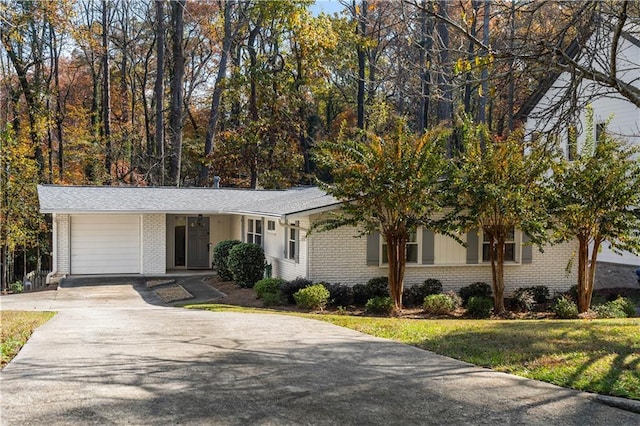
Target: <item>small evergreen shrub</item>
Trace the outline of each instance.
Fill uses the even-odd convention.
[[[365,307],[366,311],[375,314],[379,314],[390,315],[394,310],[394,303],[391,297],[386,297],[378,296],[370,299],[366,302]]]
[[[327,304],[330,294],[328,290],[321,284],[316,284],[297,291],[294,295],[294,298],[297,306],[303,309],[316,310],[322,310]]]
[[[476,282],[468,286],[463,287],[459,290],[459,294],[463,301],[463,305],[467,306],[468,302],[471,297],[492,298],[492,291],[491,286],[483,282]]]
[[[612,302],[608,302],[603,304],[599,304],[592,307],[592,309],[596,314],[598,318],[626,318],[627,316],[625,312],[620,308],[620,306]]]
[[[256,282],[262,279],[264,275],[265,261],[264,251],[260,246],[250,243],[241,243],[233,246],[229,252],[227,263],[228,268],[231,273],[236,284],[242,288],[252,288]]]
[[[220,278],[226,281],[229,281],[233,279],[233,275],[229,270],[227,264],[228,255],[230,250],[236,245],[242,243],[237,240],[227,240],[219,243],[214,247],[213,256],[214,263],[216,266],[217,273]]]
[[[552,310],[558,318],[565,319],[574,319],[578,317],[578,309],[576,304],[571,298],[564,296],[560,296],[555,302],[552,308]]]
[[[627,317],[631,318],[636,316],[636,308],[635,304],[631,299],[619,296],[616,299],[609,303],[616,305],[619,309],[625,313]]]
[[[282,283],[280,288],[281,292],[287,303],[291,304],[295,304],[294,294],[298,291],[302,289],[310,286],[313,284],[310,280],[300,277],[290,281],[286,281]]]
[[[283,303],[283,298],[282,294],[278,291],[277,293],[265,293],[262,298],[262,299],[264,306],[275,306],[282,305]]]
[[[543,285],[537,285],[539,286],[534,286],[524,289],[532,292],[536,304],[545,304],[550,297],[550,292],[548,287]]]
[[[452,302],[454,306],[454,310],[459,308],[462,307],[463,301],[462,303],[462,298],[454,291],[449,291],[445,293],[444,294],[448,297],[449,297]]]
[[[353,299],[354,299],[352,287],[344,284],[339,283],[335,283],[323,284],[330,294],[329,301],[329,305],[339,307],[337,306],[341,306],[345,307],[353,304]]]
[[[514,291],[511,297],[511,308],[515,310],[526,312],[526,311],[530,311],[534,308],[536,304],[536,300],[533,291],[528,288],[519,288]]]
[[[432,294],[424,297],[423,307],[426,312],[430,314],[439,315],[443,315],[448,314],[455,309],[455,305],[451,298],[444,294]]]
[[[578,285],[576,284],[572,286],[571,286],[568,292],[568,296],[575,302],[579,301],[578,300]]]
[[[369,294],[369,290],[365,284],[357,284],[352,287],[353,295],[353,304],[357,306],[364,306],[369,299],[370,299]]]
[[[253,288],[256,293],[257,299],[263,299],[265,295],[270,294],[281,296],[280,287],[284,280],[280,278],[265,278],[260,280],[255,284]]]
[[[418,306],[422,304],[426,296],[441,293],[443,287],[441,282],[436,279],[427,279],[421,284],[414,285],[405,289],[403,297],[403,303],[407,306]]]
[[[369,293],[369,298],[380,297],[386,297],[390,296],[389,289],[389,284],[388,277],[384,276],[373,278],[368,281],[366,285],[368,289]]]
[[[473,318],[489,318],[491,314],[493,307],[493,302],[491,298],[479,296],[473,296],[468,299],[467,306],[467,314]]]
[[[17,281],[9,285],[9,288],[14,294],[21,293],[24,291],[24,286],[22,282],[23,281]]]

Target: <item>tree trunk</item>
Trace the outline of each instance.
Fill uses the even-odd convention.
[[[184,24],[184,9],[186,0],[177,0],[171,3],[172,11],[173,33],[173,41],[172,45],[173,57],[173,69],[171,87],[171,99],[169,121],[169,130],[171,134],[171,144],[170,179],[171,185],[180,186],[180,178],[182,143],[183,115],[183,84],[185,65],[184,51],[183,46]]]
[[[392,233],[385,233],[385,240],[387,244],[388,256],[388,263],[389,269],[388,274],[390,293],[396,309],[402,309],[403,283],[406,264],[406,252],[407,236],[399,235]]]
[[[486,122],[486,114],[488,91],[488,64],[483,64],[481,75],[481,80],[482,96],[479,96],[478,113],[478,120],[481,124]],[[491,0],[484,0],[483,33],[483,43],[488,46],[489,42],[489,35],[490,13]]]
[[[472,73],[470,70],[466,75],[464,95],[464,109],[467,114],[471,113],[472,107],[471,97],[472,93]],[[479,0],[472,0],[473,16],[470,30],[472,37],[476,38],[477,30],[477,15],[479,10],[480,4]],[[473,63],[474,58],[475,46],[474,41],[469,41],[467,52],[467,60],[469,63]]]
[[[108,36],[109,30],[108,26],[109,14],[108,4],[107,0],[102,0],[102,42],[103,56],[102,60],[103,72],[102,105],[103,138],[105,143],[105,169],[107,177],[106,185],[111,183],[112,155],[112,149],[111,130],[110,126],[111,122],[111,109],[110,82],[109,41]]]
[[[165,49],[164,34],[164,4],[165,0],[156,0],[156,53],[157,57],[156,62],[156,78],[154,87],[155,103],[155,155],[160,171],[160,185],[164,185],[164,177],[165,173],[164,160],[164,121],[163,117],[164,103],[164,53]]]
[[[589,255],[589,238],[579,234],[578,239],[579,246],[578,251],[578,312],[583,313],[588,311],[590,307],[595,277],[596,268],[597,252],[601,243],[598,239],[595,240],[591,259]]]
[[[452,110],[453,106],[452,99],[452,91],[448,73],[449,62],[450,58],[449,53],[449,32],[447,23],[443,21],[438,21],[437,28],[438,37],[441,43],[439,55],[439,60],[438,85],[441,95],[438,101],[438,122],[447,121],[452,118]],[[448,4],[447,0],[439,0],[439,12],[443,17],[448,17]]]
[[[365,83],[366,53],[359,40],[356,40],[358,63],[358,79],[357,102],[357,127],[360,129],[364,129],[365,125],[365,93],[366,87]],[[362,0],[360,9],[361,11],[359,15],[356,10],[355,0],[354,1],[354,10],[356,21],[356,35],[360,35],[362,37],[366,37],[366,16],[368,4],[366,0]]]
[[[208,179],[209,169],[206,160],[212,155],[213,151],[220,109],[220,103],[224,87],[228,61],[230,55],[232,42],[231,15],[231,11],[234,1],[232,0],[226,0],[224,3],[224,35],[221,54],[218,71],[213,93],[206,135],[205,138],[204,157],[205,161],[201,167],[200,178],[200,184],[205,185]]]
[[[488,235],[490,240],[489,244],[490,248],[490,257],[492,273],[492,287],[494,302],[494,313],[497,315],[501,315],[506,311],[504,303],[504,255],[505,243],[504,236],[496,235],[495,232],[484,232]]]

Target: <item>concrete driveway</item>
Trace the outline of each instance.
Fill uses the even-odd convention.
[[[410,347],[316,321],[286,316],[204,312],[165,307],[141,283],[132,281],[98,286],[82,286],[47,292],[0,297],[1,309],[54,310],[60,312],[36,332],[17,357],[0,373],[2,425],[51,424],[341,424],[427,424],[640,425],[640,415],[600,403],[594,396],[480,368]]]

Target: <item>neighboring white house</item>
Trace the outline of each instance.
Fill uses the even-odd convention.
[[[570,160],[573,152],[578,152],[583,146],[586,139],[586,109],[582,109],[574,121],[558,127],[558,116],[562,113],[562,109],[557,110],[553,116],[549,117],[549,107],[568,102],[566,98],[571,75],[566,72],[553,75],[539,87],[532,97],[533,102],[524,106],[519,115],[526,118],[525,130],[527,135],[535,138],[537,134],[550,132],[553,128],[552,133],[557,135],[564,155]],[[640,144],[640,109],[613,90],[591,81],[583,81],[577,92],[578,96],[574,100],[576,106],[590,104],[593,111],[593,136],[595,140],[606,123],[608,134],[632,144]],[[640,88],[640,40],[628,33],[623,33],[621,38],[616,60],[619,78],[632,85]],[[594,34],[586,44],[600,56],[586,55],[583,60],[593,61],[591,65],[598,69],[610,63],[608,56],[610,39],[603,38],[600,32],[598,38]],[[606,242],[598,257],[598,261],[625,264],[640,265],[640,256],[627,252],[620,255],[613,253]],[[577,147],[571,147],[573,138],[569,138],[569,133],[577,129]],[[599,57],[599,62],[593,59]]]
[[[312,223],[341,206],[339,202],[319,189],[308,187],[274,191],[202,188],[138,187],[89,187],[40,185],[38,189],[41,212],[53,214],[53,264],[55,274],[139,274],[147,276],[158,276],[177,270],[212,269],[212,247],[222,240],[236,239],[261,245],[274,275],[288,280],[303,277],[319,282],[364,283],[371,278],[387,274],[386,248],[378,233],[359,238],[357,229],[347,227],[325,232],[309,232]],[[467,248],[448,237],[419,230],[408,244],[408,262],[405,278],[407,285],[419,283],[428,278],[438,278],[446,289],[456,289],[478,281],[491,282],[491,269],[487,259],[488,247],[477,231],[460,237],[467,242]],[[545,248],[544,254],[523,243],[522,232],[515,230],[507,248],[508,263],[505,269],[507,291],[524,286],[545,285],[554,290],[566,290],[576,282],[575,267],[571,273],[564,271],[573,253],[573,244],[564,244]]]

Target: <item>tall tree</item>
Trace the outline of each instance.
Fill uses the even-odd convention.
[[[593,113],[589,110],[586,128],[587,132],[587,139],[581,151],[573,161],[563,160],[556,164],[554,172],[554,202],[552,212],[557,219],[555,223],[555,235],[558,241],[577,241],[578,277],[578,312],[586,312],[590,307],[599,249],[607,241],[616,252],[625,250],[640,254],[640,235],[637,230],[640,229],[640,164],[637,159],[640,154],[640,147],[632,147],[615,139],[605,131],[601,133],[599,140],[594,140]]]
[[[453,197],[451,203],[460,214],[460,226],[463,231],[480,232],[489,244],[489,257],[491,262],[494,303],[494,313],[501,314],[505,312],[504,297],[504,270],[506,242],[515,230],[523,230],[531,241],[540,244],[547,240],[547,222],[548,214],[546,209],[547,187],[545,179],[550,168],[551,156],[540,146],[532,145],[527,148],[528,154],[523,147],[522,134],[513,133],[504,142],[492,137],[486,125],[477,125],[470,121],[464,121],[462,132],[464,143],[463,152],[457,162],[458,167],[451,177],[450,193]]]
[[[403,285],[406,260],[406,245],[410,235],[420,227],[435,230],[439,229],[434,214],[444,209],[443,182],[441,178],[445,173],[447,162],[444,155],[444,144],[449,135],[444,129],[433,129],[420,136],[411,133],[404,122],[398,122],[383,133],[360,132],[350,137],[343,135],[334,142],[323,142],[317,154],[318,163],[327,169],[333,181],[320,184],[328,193],[345,202],[340,213],[318,224],[320,230],[328,230],[347,225],[359,227],[365,233],[380,232],[387,245],[390,292],[397,310],[402,308]]]
[[[186,4],[186,0],[177,0],[171,3],[172,12],[171,16],[172,28],[172,58],[171,97],[168,129],[169,129],[171,144],[171,154],[169,174],[169,178],[172,185],[179,186],[182,155],[183,125],[183,83],[185,67],[185,62],[183,42],[184,32],[184,9]]]
[[[102,61],[102,134],[105,146],[105,167],[108,184],[111,182],[113,158],[113,146],[111,134],[111,84],[109,52],[109,25],[110,21],[108,0],[102,0]]]

